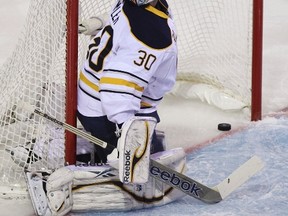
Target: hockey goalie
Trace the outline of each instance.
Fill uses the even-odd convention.
[[[101,166],[77,166],[71,165],[55,170],[27,172],[27,182],[34,208],[38,215],[64,215],[70,211],[111,210],[131,210],[163,205],[183,197],[183,193],[151,177],[156,173],[167,181],[167,173],[157,173],[157,169],[150,167],[150,159],[154,160],[182,174],[185,170],[185,153],[181,148],[166,151],[157,138],[155,131],[156,124],[160,121],[157,111],[157,106],[166,93],[171,90],[176,80],[177,62],[177,37],[169,7],[165,0],[118,0],[109,15],[100,15],[84,21],[79,25],[79,33],[91,36],[86,58],[80,72],[78,86],[78,93],[77,116],[85,130],[108,144],[107,148],[96,146],[97,163],[105,164]],[[117,147],[117,158],[113,161],[109,161],[107,157]]]

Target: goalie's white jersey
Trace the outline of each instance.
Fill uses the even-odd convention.
[[[168,11],[168,6],[165,0],[159,1],[160,10],[149,5],[145,7],[139,7],[134,5],[129,1],[120,0],[115,5],[104,28],[91,40],[85,61],[79,77],[78,92],[78,111],[85,116],[94,117],[107,115],[109,120],[116,123],[122,123],[137,113],[150,113],[156,111],[157,106],[167,91],[171,90],[175,82],[177,66],[177,57],[176,34],[174,24]]]

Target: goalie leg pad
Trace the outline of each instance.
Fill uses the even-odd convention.
[[[69,166],[69,169],[74,170],[73,191],[73,197],[74,203],[72,212],[107,211],[126,211],[153,207],[156,206],[161,206],[172,202],[185,196],[186,194],[179,190],[172,188],[168,185],[151,176],[150,175],[147,183],[143,184],[124,184],[119,181],[118,174],[118,170],[114,169],[108,165],[103,165],[99,166],[73,166]],[[184,151],[182,148],[178,148],[153,154],[149,157],[160,163],[164,164],[178,172],[184,173],[186,169],[186,156]]]
[[[74,173],[65,167],[59,169],[54,172],[48,177],[47,184],[47,192],[48,204],[51,210],[53,216],[54,215],[65,215],[71,210],[73,205],[72,192],[72,186],[74,175]]]
[[[29,191],[32,203],[36,214],[39,215],[48,216],[52,215],[63,216],[67,214],[72,208],[73,203],[72,196],[72,184],[75,173],[64,167],[57,170],[47,177],[42,174],[45,172],[41,171],[32,173],[28,172],[26,173],[26,177]]]
[[[150,149],[152,137],[157,123],[155,118],[151,117],[142,117],[138,116],[132,118],[128,121],[123,124],[121,136],[118,141],[119,161],[119,175],[120,181],[126,184],[132,183],[142,184],[148,182],[149,172]]]

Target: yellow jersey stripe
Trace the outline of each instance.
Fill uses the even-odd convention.
[[[168,19],[168,15],[167,15],[163,12],[150,5],[149,4],[146,8],[145,6],[145,9],[161,17],[165,19]]]
[[[136,84],[137,83],[130,82],[126,80],[117,78],[113,78],[103,77],[100,79],[100,83],[102,84],[106,84],[119,85],[124,86],[135,89],[136,90],[142,92],[144,91],[144,87],[142,87]]]
[[[141,108],[148,108],[152,107],[152,105],[146,102],[141,101]]]
[[[99,92],[99,86],[98,86],[86,78],[82,71],[80,73],[80,80],[86,84],[88,86],[98,92]]]

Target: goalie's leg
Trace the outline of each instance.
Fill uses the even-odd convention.
[[[117,145],[117,142],[118,138],[115,133],[116,129],[116,124],[109,121],[106,116],[96,117],[87,117],[82,115],[81,113],[77,112],[77,116],[79,120],[83,126],[86,131],[90,132],[93,136],[106,142],[110,144],[105,149],[99,146],[95,145],[95,158],[94,156],[95,163],[107,163],[107,155],[108,155],[114,150],[113,145],[116,149]]]
[[[152,140],[150,152],[152,154],[159,152],[161,152],[167,150],[166,147],[165,135],[164,131],[155,130],[152,137]]]

